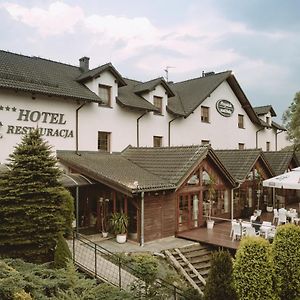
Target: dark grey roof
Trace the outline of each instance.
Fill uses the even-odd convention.
[[[38,93],[51,96],[55,96],[74,99],[86,100],[96,102],[101,102],[99,97],[82,84],[76,81],[76,80],[81,73],[79,67],[69,65],[48,60],[36,57],[31,57],[12,53],[0,50],[0,88],[5,88],[30,92],[34,93]]]
[[[138,95],[134,92],[135,87],[141,84],[141,82],[129,79],[124,79],[126,83],[126,86],[124,86],[118,89],[118,94],[117,101],[120,105],[131,108],[149,111],[158,111],[158,109],[152,104],[142,97]]]
[[[176,114],[181,115],[187,116],[191,114],[213,91],[225,80],[231,75],[231,71],[227,71],[209,76],[196,78],[188,80],[181,82],[170,84],[170,86],[175,93],[175,97],[169,99],[168,104],[168,110]]]
[[[121,75],[114,67],[111,63],[108,63],[88,71],[81,74],[77,79],[78,82],[84,82],[100,74],[105,71],[109,71],[113,74],[117,81],[119,87],[127,85],[126,84],[126,83]]]
[[[151,173],[130,161],[120,154],[112,154],[100,152],[80,152],[79,156],[73,151],[57,151],[57,156],[61,163],[82,174],[102,183],[112,187],[124,193],[130,194],[137,190],[134,182],[138,181],[138,190],[151,191],[149,190],[171,189],[175,188],[170,182]]]
[[[167,107],[168,111],[176,115],[188,117],[219,85],[226,80],[239,100],[242,106],[246,112],[253,123],[260,125],[260,121],[253,109],[249,101],[235,78],[231,73],[231,71],[226,71],[219,73],[212,73],[211,75],[197,78],[181,82],[175,83],[170,85],[172,89],[175,93],[175,97],[168,100],[168,105]]]
[[[275,173],[275,175],[279,175],[282,174],[287,171],[294,159],[295,166],[299,164],[294,152],[292,151],[269,151],[264,153],[265,156]]]
[[[273,121],[272,121],[271,125],[272,123],[272,127],[276,127],[274,128],[284,131],[286,131],[286,128],[279,124]]]
[[[168,181],[178,187],[183,182],[193,169],[196,166],[209,155],[214,160],[232,185],[234,185],[234,180],[230,175],[223,167],[223,166],[214,153],[210,146],[198,146],[163,147],[151,148],[136,148],[129,146],[122,153],[122,155],[134,163],[153,174],[154,174]]]
[[[271,114],[271,116],[276,116],[276,114],[272,106],[271,105],[267,105],[265,106],[253,107],[253,108],[257,115],[264,115],[270,112]]]
[[[174,95],[174,93],[167,82],[165,81],[163,77],[158,77],[160,78],[153,79],[149,81],[138,84],[135,86],[133,92],[139,94],[145,92],[149,92],[155,89],[156,86],[160,84],[165,88],[169,97],[173,97]]]
[[[268,163],[264,157],[261,149],[254,149],[236,150],[238,149],[229,150],[215,150],[216,154],[227,169],[236,180],[241,181],[245,180],[247,176],[259,158],[262,158],[266,165],[267,169],[269,169],[270,175],[273,175],[273,171],[268,164]]]

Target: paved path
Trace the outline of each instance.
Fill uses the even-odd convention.
[[[75,261],[78,266],[82,266],[86,269],[93,274],[97,273],[97,277],[101,280],[112,284],[119,287],[119,267],[106,259],[102,255],[100,251],[96,251],[97,254],[95,256],[95,245],[93,244],[90,245],[79,240],[75,240]],[[129,290],[130,286],[133,282],[138,280],[137,278],[125,270],[121,269],[121,288],[125,290]],[[73,256],[73,240],[68,240],[67,242]],[[96,263],[94,262],[96,258]]]

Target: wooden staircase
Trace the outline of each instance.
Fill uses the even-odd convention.
[[[178,249],[166,250],[165,253],[168,260],[185,278],[190,284],[202,294],[204,289],[210,268],[210,264],[212,255],[212,250],[207,246],[199,244],[195,244],[193,245]]]

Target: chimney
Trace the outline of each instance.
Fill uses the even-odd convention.
[[[84,56],[86,57],[83,57],[79,59],[80,67],[81,71],[85,72],[89,71],[89,59],[91,58]]]

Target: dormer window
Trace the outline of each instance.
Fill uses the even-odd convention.
[[[153,103],[155,107],[159,110],[158,112],[154,112],[154,114],[157,114],[162,115],[162,102],[163,98],[162,97],[154,96],[153,99]]]
[[[102,103],[98,105],[102,106],[105,106],[110,107],[111,105],[111,86],[110,86],[99,84],[98,87],[98,94],[102,102]]]

